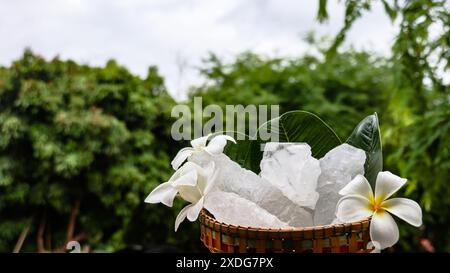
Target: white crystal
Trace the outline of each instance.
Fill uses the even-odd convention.
[[[221,191],[234,193],[254,203],[276,217],[281,221],[292,227],[301,227],[312,226],[313,222],[313,214],[312,210],[304,208],[293,202],[288,198],[276,187],[253,172],[245,169],[235,162],[223,154],[215,156],[209,156],[202,154],[198,154],[189,158],[189,160],[201,165],[207,164],[209,161],[213,161],[217,170],[215,183],[212,189]]]
[[[311,149],[309,145],[304,143],[286,143],[270,142],[265,144],[263,158],[260,164],[261,171],[260,176],[282,191],[282,193],[292,201],[300,206],[314,209],[319,196],[316,190],[318,178],[321,172],[318,160],[312,157],[311,153]]]
[[[335,219],[335,214],[336,206],[341,196],[337,193],[346,185],[358,174],[364,174],[364,165],[366,158],[365,152],[362,150],[347,144],[342,144],[329,151],[324,157],[319,160],[320,162],[321,173],[318,180],[317,190],[319,194],[319,198],[316,205],[314,213],[314,225],[322,225],[331,224]]]
[[[245,199],[234,193],[219,191],[211,192],[205,197],[204,207],[214,216],[217,221],[229,224],[248,227],[282,228],[288,228],[287,224],[281,221],[276,217],[249,200]]]

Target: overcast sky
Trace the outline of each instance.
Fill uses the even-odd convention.
[[[113,58],[133,72],[145,77],[148,65],[157,65],[171,94],[181,99],[189,86],[202,81],[195,68],[210,51],[228,59],[245,50],[250,50],[271,56],[295,56],[303,54],[308,49],[302,39],[307,32],[313,30],[320,35],[333,35],[341,28],[343,20],[343,1],[329,1],[328,8],[331,18],[327,24],[321,25],[315,20],[318,0],[121,0],[0,0],[0,65],[8,65],[14,60],[20,57],[24,48],[28,47],[47,58],[51,58],[58,54],[63,59],[71,58],[79,62],[103,66],[107,60]],[[374,9],[357,22],[348,36],[347,43],[359,48],[364,48],[383,54],[388,54],[397,29],[386,16],[381,5],[375,5]]]

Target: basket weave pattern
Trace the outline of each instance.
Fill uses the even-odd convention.
[[[216,221],[212,215],[204,209],[200,213],[201,240],[204,244],[211,252],[232,253],[291,253],[295,252],[306,253],[362,253],[372,251],[366,248],[369,241],[369,219],[351,223],[322,226],[303,228],[281,229],[256,228],[235,226]]]

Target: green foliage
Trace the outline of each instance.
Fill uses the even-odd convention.
[[[449,75],[450,63],[450,11],[449,0],[412,0],[408,1],[384,0],[382,2],[387,15],[393,21],[397,21],[400,27],[392,48],[392,55],[388,61],[396,68],[392,70],[393,80],[390,89],[383,91],[388,95],[387,107],[379,105],[382,122],[383,151],[385,155],[386,169],[395,170],[405,177],[410,178],[405,195],[420,201],[421,206],[425,209],[423,233],[419,234],[402,225],[401,232],[409,236],[400,241],[400,248],[407,250],[419,250],[419,236],[429,238],[438,251],[450,251],[450,222],[448,208],[448,192],[450,188],[448,184],[449,164],[450,160],[448,151],[450,94],[449,84],[444,79],[444,75]],[[357,19],[372,8],[373,1],[362,1],[356,6],[354,1],[344,1],[346,12],[344,26],[327,52],[328,61],[332,62],[339,46],[343,43],[342,33],[346,33]],[[319,0],[319,5],[326,9],[323,1]],[[319,14],[326,14],[326,10],[319,10]],[[348,17],[349,13],[354,17]]]
[[[291,111],[283,114],[279,117],[271,120],[261,126],[253,140],[237,140],[236,145],[229,145],[224,152],[232,159],[239,163],[244,167],[256,173],[260,172],[259,162],[262,160],[263,154],[261,147],[265,142],[270,140],[261,140],[259,132],[263,130],[277,136],[280,142],[303,142],[308,143],[311,147],[312,156],[319,158],[323,157],[327,152],[341,143],[340,139],[330,127],[318,117],[310,112],[302,111]]]
[[[255,173],[259,173],[259,166],[261,159],[260,150],[261,152],[261,145],[260,141],[253,136],[251,137],[235,131],[231,133],[226,131],[227,135],[231,135],[236,139],[236,144],[232,144],[226,145],[224,149],[224,153],[228,156],[234,161],[238,163],[242,167],[255,172]],[[238,135],[243,138],[239,139]]]
[[[383,164],[382,153],[381,136],[379,124],[377,115],[376,113],[369,116],[362,120],[354,130],[347,140],[346,143],[363,150],[366,152],[366,160],[364,168],[365,170],[364,176],[367,178],[373,188],[375,188],[376,179],[379,172],[382,171]]]
[[[450,103],[444,102],[427,111],[423,116],[416,117],[409,125],[393,130],[393,137],[384,141],[389,143],[387,161],[388,165],[396,168],[403,177],[410,178],[404,194],[420,203],[424,213],[424,236],[430,239],[437,250],[449,252],[450,248],[449,238],[450,226],[449,220],[450,210],[450,187],[448,181],[450,170]],[[402,247],[408,251],[416,246],[403,241]]]
[[[296,110],[303,110],[315,113],[334,129],[339,136],[345,138],[350,135],[355,125],[359,123],[366,115],[388,107],[389,91],[393,82],[392,74],[393,69],[386,59],[375,57],[366,52],[357,52],[353,50],[336,55],[329,63],[318,57],[308,55],[293,59],[267,58],[250,53],[245,53],[239,56],[234,62],[227,64],[222,63],[216,56],[212,55],[206,61],[202,72],[209,84],[191,89],[191,96],[202,95],[204,105],[211,104],[217,104],[224,108],[228,104],[280,105],[280,113]]]
[[[63,245],[70,214],[78,201],[81,205],[74,236],[84,233],[89,237],[87,242],[91,247],[112,250],[125,244],[134,225],[140,226],[162,242],[169,241],[172,233],[159,234],[153,227],[171,231],[173,223],[167,221],[158,208],[150,206],[143,208],[143,201],[150,190],[170,176],[170,159],[179,146],[170,138],[170,110],[174,102],[165,92],[163,81],[154,67],[150,67],[148,77],[143,80],[133,75],[113,61],[109,61],[103,69],[78,65],[71,61],[61,61],[57,59],[48,62],[27,50],[23,57],[8,68],[1,68],[0,75],[0,251],[11,251],[23,227],[28,224],[31,228],[23,249],[36,252],[38,245],[34,240],[41,225],[45,227],[44,237],[54,239],[45,245],[46,250],[55,249]],[[167,219],[174,218],[175,211],[166,211]],[[134,243],[145,243],[145,235]],[[138,209],[142,214],[135,214]]]
[[[324,156],[328,151],[342,143],[339,138],[330,126],[328,125],[316,115],[305,111],[291,111],[281,115],[280,117],[270,121],[263,125],[259,130],[265,129],[266,130],[277,134],[280,142],[306,142],[311,146],[312,156],[319,158]]]
[[[327,58],[332,58],[335,54],[338,48],[344,41],[346,37],[347,33],[351,28],[353,24],[358,18],[362,16],[363,12],[368,10],[371,8],[372,0],[346,0],[345,5],[345,9],[344,24],[342,28],[338,33],[335,38],[327,53]]]
[[[319,6],[317,15],[317,19],[319,22],[323,22],[327,21],[328,18],[328,14],[326,6],[327,4],[327,0],[319,0]]]

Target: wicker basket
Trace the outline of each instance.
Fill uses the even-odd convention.
[[[369,238],[369,219],[346,224],[341,224],[303,228],[281,229],[255,228],[235,226],[216,221],[212,215],[204,209],[200,213],[201,240],[204,244],[211,252],[232,253],[291,253],[295,252],[306,253],[361,253],[372,251],[366,248]]]

